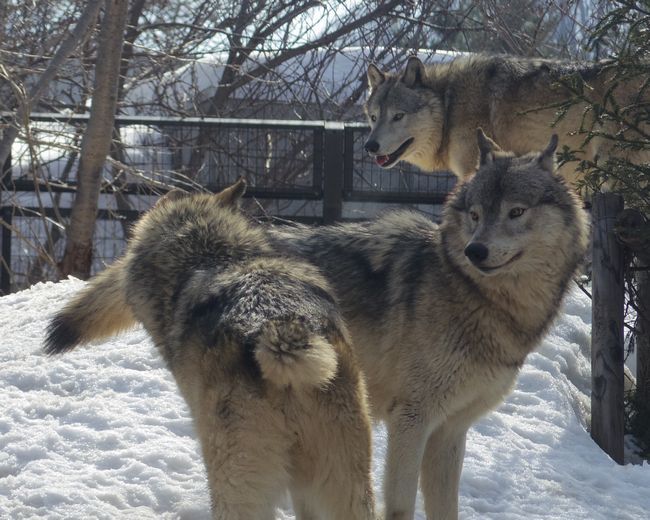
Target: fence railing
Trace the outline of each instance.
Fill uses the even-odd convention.
[[[151,205],[158,195],[173,187],[195,190],[217,191],[243,175],[250,185],[246,196],[254,198],[260,211],[266,215],[317,223],[369,218],[389,204],[412,205],[435,216],[455,180],[450,174],[425,174],[407,167],[382,170],[368,157],[362,147],[369,128],[365,124],[301,121],[119,116],[116,120],[112,151],[104,169],[94,253],[93,273],[99,271],[122,251],[130,222]],[[75,191],[80,141],[88,115],[32,114],[27,136],[15,144],[0,179],[0,217],[2,221],[2,258],[0,264],[0,293],[8,293],[40,280],[57,277],[55,261],[62,253],[65,227]],[[11,125],[10,114],[0,114],[3,123]]]
[[[347,123],[187,118],[119,117],[116,122],[116,139],[105,171],[102,193],[104,207],[99,210],[95,246],[95,272],[121,253],[128,231],[124,224],[133,221],[163,192],[174,186],[217,191],[243,175],[250,181],[247,196],[260,201],[266,215],[326,224],[340,219],[367,218],[387,204],[411,204],[434,215],[455,182],[451,174],[425,174],[406,168],[381,170],[362,152],[367,126],[356,123]],[[0,294],[8,293],[48,277],[47,269],[62,252],[62,233],[76,188],[75,169],[78,147],[74,142],[88,117],[35,114],[31,119],[30,142],[19,143],[2,170],[0,186],[1,251],[0,268]],[[618,462],[623,463],[623,334],[621,321],[623,274],[618,243],[612,225],[623,204],[609,193],[596,200],[594,218],[593,320],[592,349],[592,437]],[[649,264],[646,245],[641,256],[645,265]],[[269,201],[284,201],[284,205],[264,204]],[[111,205],[119,194],[122,204]]]

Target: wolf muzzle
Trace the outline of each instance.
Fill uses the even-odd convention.
[[[487,247],[483,244],[479,242],[472,242],[465,247],[464,253],[471,262],[476,265],[479,265],[487,259],[489,255],[489,251]]]

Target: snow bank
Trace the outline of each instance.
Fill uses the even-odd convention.
[[[209,518],[209,503],[204,473],[189,413],[170,376],[142,328],[51,360],[42,354],[41,345],[47,320],[84,282],[73,280],[39,285],[0,300],[0,518],[97,519]],[[591,318],[588,298],[576,291],[568,297],[563,313],[539,349],[528,358],[515,391],[499,409],[476,424],[469,434],[461,487],[460,516],[464,519],[552,519],[583,520],[645,519],[650,508],[650,466],[617,466],[592,443],[585,429],[589,402],[589,325]],[[384,428],[376,427],[374,471],[379,499],[386,440]],[[291,510],[278,511],[278,519],[292,519]],[[424,519],[422,503],[418,497],[418,519]]]

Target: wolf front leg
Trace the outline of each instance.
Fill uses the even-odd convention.
[[[458,516],[458,502],[459,484],[464,456],[467,428],[458,428],[447,423],[433,432],[428,439],[422,460],[420,485],[424,497],[427,520],[456,520]]]
[[[418,412],[414,412],[412,408],[400,407],[392,411],[387,423],[388,437],[388,449],[384,481],[385,511],[385,520],[410,520],[414,517],[419,471],[428,434],[431,430],[431,426]]]

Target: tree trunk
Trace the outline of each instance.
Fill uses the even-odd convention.
[[[139,35],[138,23],[146,4],[146,0],[133,0],[129,11],[120,65],[119,79],[117,97],[118,103],[124,100],[125,86],[131,60],[134,54],[134,43]],[[120,170],[116,167],[111,168],[111,174],[113,178],[114,185],[118,188],[115,192],[116,207],[120,210],[131,210],[132,206],[127,196],[121,191],[127,183],[125,176],[119,176]],[[110,156],[121,163],[125,163],[124,148],[121,139],[120,131],[119,127],[113,127],[113,140],[110,152]],[[127,238],[131,223],[124,219],[120,220],[124,238]]]
[[[63,276],[71,275],[84,279],[89,278],[91,269],[93,240],[103,167],[110,148],[116,108],[120,66],[128,8],[128,0],[106,0],[99,38],[93,94],[88,124],[82,140],[79,165],[77,191],[72,209],[70,222],[68,226],[65,253],[60,265],[60,271]]]

